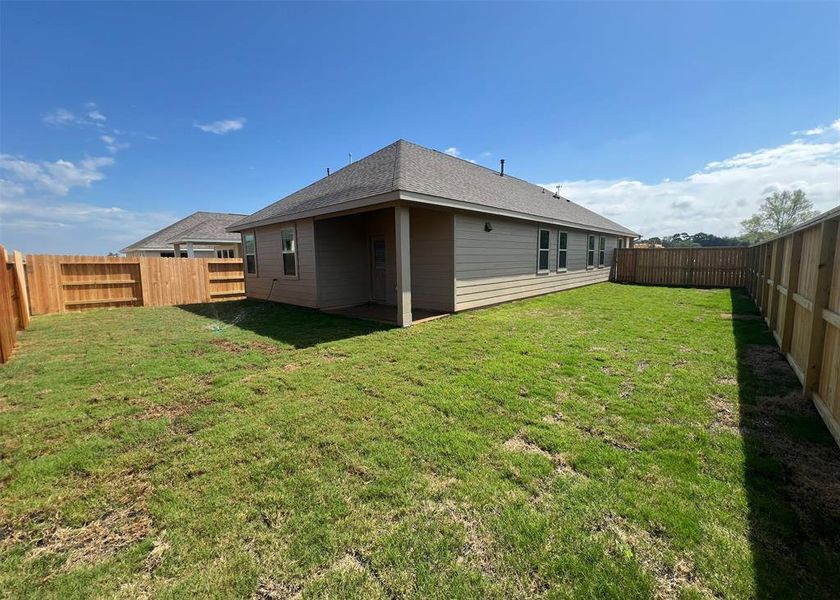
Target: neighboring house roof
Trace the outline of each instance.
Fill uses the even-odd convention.
[[[122,252],[150,250],[171,250],[175,243],[195,242],[208,243],[231,243],[240,242],[240,235],[228,232],[225,228],[242,219],[245,215],[239,214],[198,211],[124,248]]]
[[[450,200],[453,207],[563,223],[572,226],[633,236],[637,233],[592,211],[529,182],[466,161],[404,140],[398,141],[252,214],[229,227],[229,231],[241,231],[250,227],[342,210],[347,203],[369,198],[372,204],[383,200],[378,197],[391,192],[408,193],[412,200],[434,204],[434,198]]]

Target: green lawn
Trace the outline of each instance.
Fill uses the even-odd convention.
[[[138,308],[36,317],[12,360],[0,369],[0,593],[12,597],[318,597],[840,597],[840,452],[812,407],[798,396],[796,379],[774,351],[763,321],[730,317],[755,310],[750,300],[738,292],[600,285],[461,314],[402,330],[281,305],[241,302],[181,308]]]

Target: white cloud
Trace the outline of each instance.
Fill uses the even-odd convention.
[[[683,232],[694,233],[700,231],[722,235],[740,234],[740,221],[754,213],[765,196],[777,190],[802,188],[818,210],[823,211],[840,204],[840,136],[833,135],[833,139],[815,141],[795,140],[776,147],[757,150],[714,161],[688,177],[665,179],[658,183],[647,183],[637,180],[583,180],[546,183],[544,187],[553,191],[558,184],[562,186],[561,194],[646,236]],[[840,119],[830,127],[837,125],[840,134]]]
[[[0,169],[12,183],[25,191],[31,187],[37,190],[44,191],[56,195],[66,195],[73,187],[89,187],[93,182],[103,180],[105,176],[101,169],[114,164],[114,159],[107,157],[87,157],[76,163],[62,159],[52,162],[30,162],[19,156],[4,154],[0,156]]]
[[[791,132],[791,135],[817,136],[833,130],[840,132],[840,119],[834,120],[834,122],[827,126],[819,126],[805,130],[798,130]]]
[[[224,135],[241,129],[244,127],[246,120],[243,116],[235,119],[220,120],[204,124],[194,124],[195,127],[205,132],[212,133],[218,135]]]
[[[111,251],[116,251],[177,220],[175,215],[163,212],[139,212],[112,206],[100,206],[79,202],[57,202],[53,200],[28,198],[12,201],[0,200],[0,220],[4,242],[8,247],[28,252],[71,254],[104,254]]]
[[[59,108],[43,115],[42,119],[45,124],[62,127],[70,126],[83,127],[89,127],[91,126],[100,128],[104,127],[103,123],[107,118],[101,113],[95,103],[87,103],[84,108],[84,113],[77,113],[65,108]]]
[[[0,232],[0,236],[8,247],[29,252],[76,254],[101,254],[117,250],[176,220],[174,215],[166,213],[133,211],[114,206],[101,206],[64,198],[79,189],[88,188],[105,177],[103,169],[114,164],[114,159],[109,157],[86,157],[75,162],[64,160],[34,162],[20,156],[0,154]]]
[[[102,135],[99,139],[104,143],[106,147],[111,153],[115,153],[120,150],[125,149],[130,147],[130,143],[126,143],[120,142],[113,136],[109,135]]]
[[[449,147],[443,152],[446,154],[456,157],[460,157],[461,153],[459,149],[455,147]]]

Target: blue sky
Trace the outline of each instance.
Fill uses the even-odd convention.
[[[196,209],[249,213],[346,164],[348,152],[359,158],[401,137],[490,166],[505,158],[508,173],[548,186],[563,185],[563,194],[647,235],[700,230],[731,235],[772,189],[803,187],[820,210],[840,203],[840,4],[834,3],[555,3],[307,3],[60,3],[1,3],[0,18],[0,243],[29,252],[100,253],[115,250]]]

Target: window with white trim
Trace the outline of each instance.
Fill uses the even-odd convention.
[[[297,277],[296,242],[295,230],[292,226],[292,228],[281,229],[281,241],[283,269],[284,276],[289,277]]]
[[[216,251],[217,257],[218,258],[235,258],[233,249],[219,249]]]
[[[539,229],[538,250],[538,272],[547,272],[549,268],[550,231],[545,229]]]
[[[605,263],[605,259],[606,237],[604,236],[600,236],[599,243],[598,264],[599,268],[604,267]]]
[[[557,265],[557,271],[567,271],[567,260],[568,238],[567,232],[563,231],[558,231],[558,238]]]
[[[588,235],[587,258],[587,268],[594,268],[595,254],[595,235]]]
[[[257,274],[256,251],[255,233],[243,233],[243,243],[245,258],[245,262],[246,272],[249,274]]]
[[[618,238],[617,243],[617,248],[619,249],[623,249],[624,247],[624,238]]]

